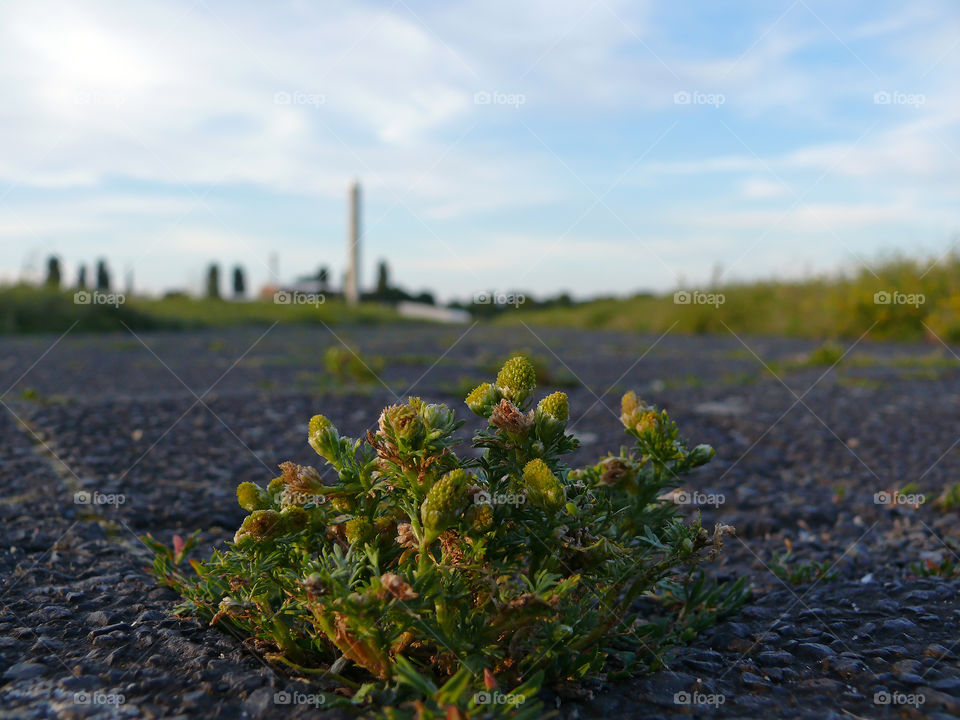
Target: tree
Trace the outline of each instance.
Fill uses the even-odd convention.
[[[246,285],[244,272],[241,266],[237,265],[234,269],[233,274],[233,293],[235,298],[243,298],[245,295]]]
[[[386,299],[389,288],[389,273],[387,264],[385,260],[381,260],[378,265],[378,269],[377,282],[375,294],[380,299]]]
[[[47,270],[46,285],[52,288],[59,289],[61,282],[61,271],[59,258],[55,256],[48,257]]]
[[[215,263],[211,263],[208,269],[207,278],[207,287],[206,294],[208,298],[220,299],[219,274],[219,266]]]
[[[86,265],[81,265],[78,271],[77,280],[76,284],[78,289],[85,290],[87,285],[86,274]]]
[[[109,292],[111,282],[108,267],[107,269],[106,260],[100,259],[97,264],[97,272],[96,287],[98,291],[105,292]]]
[[[328,271],[326,267],[321,267],[318,272],[317,278],[318,280],[321,292],[326,292],[328,285]]]

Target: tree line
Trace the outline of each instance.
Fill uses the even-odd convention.
[[[380,302],[393,303],[406,300],[435,304],[435,299],[432,293],[425,291],[418,294],[412,294],[401,288],[391,285],[389,269],[386,261],[382,260],[378,263],[376,284],[373,290],[362,294],[362,299]],[[103,292],[111,291],[112,280],[110,271],[105,260],[99,259],[95,266],[95,281],[89,284],[86,264],[79,265],[73,288],[80,290],[93,289]],[[207,269],[205,281],[205,294],[207,298],[222,299],[221,284],[221,272],[219,263],[211,263]],[[64,285],[62,267],[59,257],[49,256],[47,263],[45,285],[58,290]],[[248,287],[245,270],[241,265],[234,265],[232,272],[232,298],[243,299],[247,296]],[[328,269],[321,266],[314,275],[299,278],[299,282],[315,282],[319,292],[337,296],[330,286]]]

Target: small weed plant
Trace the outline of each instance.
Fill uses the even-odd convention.
[[[960,576],[960,565],[949,558],[939,559],[940,560],[928,558],[921,561],[915,562],[910,564],[910,568],[914,575],[921,578],[930,577],[938,577],[952,579]]]
[[[804,585],[813,582],[830,582],[838,578],[839,571],[834,569],[835,563],[829,560],[817,561],[798,562],[793,553],[792,547],[788,546],[788,550],[784,553],[774,553],[769,567],[773,574],[781,580],[794,585]]]
[[[339,383],[354,383],[359,384],[370,383],[376,380],[376,372],[382,369],[383,361],[380,357],[362,357],[358,351],[344,346],[332,346],[324,352],[323,359],[324,368],[330,377]]]
[[[622,398],[622,421],[633,445],[582,469],[570,469],[563,460],[578,444],[567,432],[568,396],[558,391],[534,402],[535,370],[524,357],[507,360],[493,383],[483,383],[469,393],[465,404],[484,421],[472,439],[476,453],[457,454],[455,433],[463,424],[449,407],[416,399],[384,409],[375,430],[358,439],[346,437],[322,414],[309,420],[308,442],[336,473],[326,484],[315,468],[287,463],[267,486],[241,483],[236,494],[247,515],[232,541],[206,561],[183,563],[194,541],[177,541],[172,549],[147,536],[155,552],[154,570],[160,581],[186,597],[179,610],[228,627],[271,661],[328,689],[325,702],[391,718],[536,718],[548,716],[537,696],[545,684],[561,695],[577,695],[585,680],[619,676],[659,665],[665,652],[736,609],[748,595],[743,581],[720,586],[705,580],[697,565],[716,555],[731,527],[718,524],[712,531],[681,520],[673,503],[660,497],[692,469],[708,462],[715,453],[709,445],[687,446],[666,412],[642,403],[630,392]]]

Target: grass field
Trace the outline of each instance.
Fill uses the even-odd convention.
[[[865,334],[872,339],[913,341],[939,338],[946,342],[960,342],[960,255],[951,254],[938,261],[895,259],[847,276],[822,277],[798,282],[769,281],[687,289],[687,304],[676,302],[674,294],[637,296],[625,299],[602,299],[568,307],[506,309],[496,316],[496,323],[662,333],[667,331],[696,334],[729,332],[815,339],[856,338]],[[129,298],[120,305],[75,303],[73,291],[57,291],[25,285],[0,287],[0,333],[61,332],[75,324],[79,331],[109,331],[123,329],[124,324],[133,329],[183,329],[280,323],[376,323],[400,319],[387,304],[365,303],[353,308],[333,299],[321,304],[279,304],[269,301],[236,302],[173,296],[161,299]]]
[[[891,260],[849,276],[815,279],[798,282],[759,282],[698,289],[699,295],[688,294],[689,304],[677,304],[673,294],[593,301],[576,306],[502,312],[497,321],[502,323],[650,332],[672,331],[691,333],[728,332],[813,338],[856,338],[865,333],[873,339],[910,340],[939,337],[945,341],[960,341],[960,256],[951,254],[938,262],[900,259]]]
[[[137,330],[166,329],[188,329],[242,325],[270,324],[274,322],[311,324],[348,322],[368,323],[397,320],[397,316],[388,306],[371,303],[351,307],[339,301],[330,300],[321,304],[282,304],[261,300],[240,302],[173,296],[160,299],[126,298],[121,303],[98,302],[76,303],[73,291],[61,291],[22,285],[0,287],[0,333],[62,332],[73,326],[75,330],[93,332],[124,330],[124,325]],[[111,300],[101,295],[100,300]]]

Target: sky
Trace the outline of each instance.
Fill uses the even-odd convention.
[[[322,264],[338,280],[346,267],[347,185],[357,177],[364,198],[361,284],[371,285],[379,259],[388,261],[393,281],[411,290],[432,289],[441,300],[516,289],[540,296],[566,291],[579,298],[773,277],[790,278],[869,265],[894,252],[935,257],[956,242],[960,228],[960,7],[956,0],[685,2],[643,0],[287,1],[4,0],[0,10],[0,282],[39,275],[49,254],[60,256],[67,279],[104,256],[119,282],[130,272],[137,291],[199,290],[208,263],[244,266],[251,287],[315,272]],[[271,278],[270,254],[278,257],[278,279]]]

